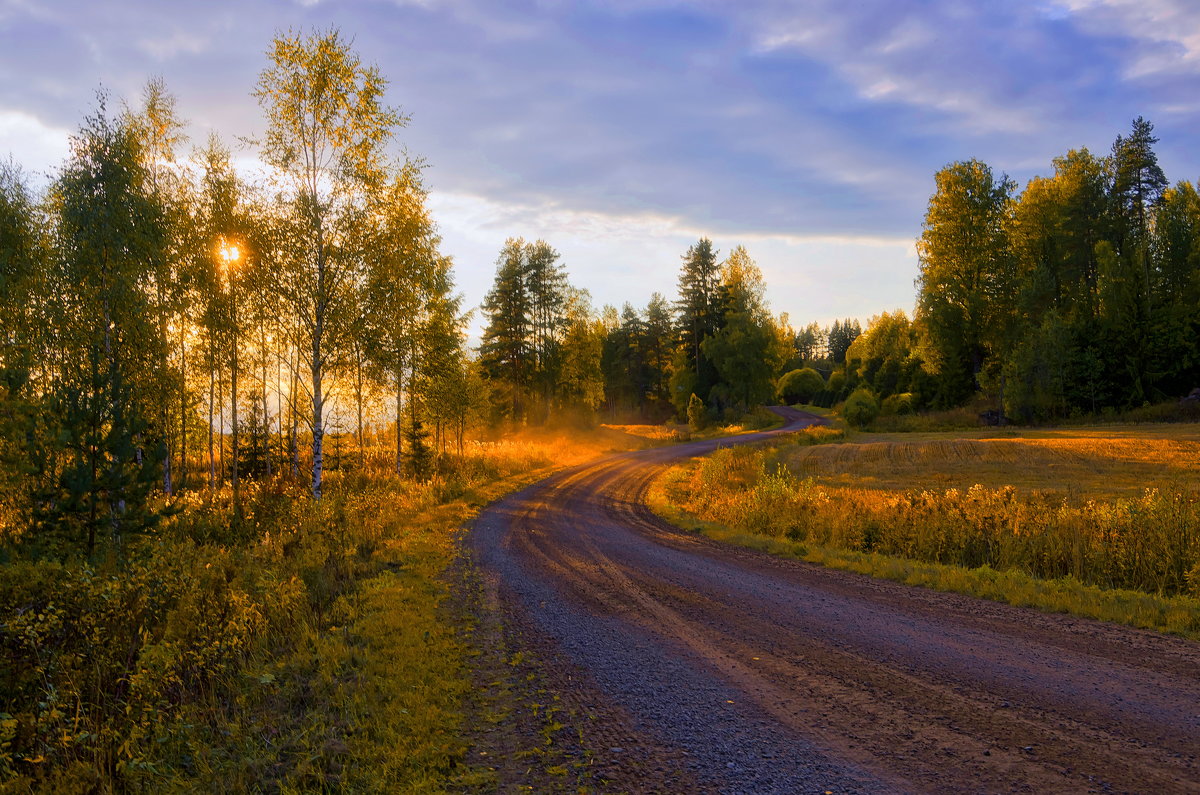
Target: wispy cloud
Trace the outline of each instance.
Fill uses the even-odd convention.
[[[970,133],[1030,133],[1046,120],[1046,95],[1037,88],[1046,75],[1037,71],[1046,61],[1038,15],[1022,11],[1015,3],[1008,14],[992,12],[987,4],[910,4],[877,1],[851,5],[828,1],[794,6],[790,4],[757,4],[747,27],[757,50],[766,53],[796,51],[820,63],[838,75],[862,99],[872,102],[894,103],[937,113],[944,121]]]
[[[204,35],[177,30],[167,35],[160,34],[140,39],[138,45],[142,51],[159,61],[163,61],[181,54],[195,55],[204,52],[211,45],[211,37]]]
[[[427,173],[465,290],[488,284],[498,246],[510,233],[549,239],[602,303],[607,288],[673,291],[679,255],[698,235],[752,246],[773,283],[796,286],[792,314],[826,317],[851,310],[813,305],[826,283],[888,307],[907,304],[915,268],[911,252],[938,167],[975,156],[1022,180],[1050,168],[1050,159],[1080,145],[1102,152],[1137,114],[1159,123],[1160,159],[1172,179],[1200,173],[1192,132],[1200,113],[1194,87],[1200,64],[1200,8],[1184,0],[1016,0],[1006,3],[809,0],[615,0],[563,3],[546,0],[345,0],[304,4],[291,0],[215,0],[191,3],[0,0],[0,107],[20,116],[0,116],[0,144],[49,167],[65,138],[44,131],[73,129],[91,107],[99,84],[134,103],[147,77],[162,75],[199,142],[213,129],[228,141],[261,130],[260,108],[250,95],[270,40],[278,30],[338,27],[391,79],[389,100],[414,116],[399,142],[431,164]]]
[[[1200,6],[1190,0],[1060,0],[1060,5],[1069,12],[1077,25],[1090,34],[1129,39],[1135,44],[1121,53],[1126,77],[1135,80],[1165,74],[1200,72]]]

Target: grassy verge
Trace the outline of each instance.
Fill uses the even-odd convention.
[[[1086,502],[1079,515],[1063,505],[1057,518],[1073,532],[1056,537],[1057,527],[1040,537],[1031,537],[1021,523],[1033,524],[1037,507],[1022,509],[1011,490],[923,496],[861,492],[847,500],[847,491],[791,478],[785,469],[770,469],[767,464],[796,453],[794,447],[775,449],[719,452],[715,457],[675,467],[656,480],[649,495],[650,507],[667,521],[717,540],[822,565],[911,584],[1055,612],[1063,612],[1200,639],[1200,585],[1194,494],[1181,493],[1164,500],[1152,492],[1139,502],[1119,502],[1105,507]],[[1048,577],[1034,575],[1020,563],[1023,553],[1044,564],[1058,558],[1077,561],[1084,576],[1097,573],[1088,565],[1111,564],[1110,576],[1135,573],[1116,563],[1123,554],[1138,560],[1151,553],[1174,556],[1178,576],[1156,592],[1096,584],[1072,573]],[[1085,555],[1087,542],[1073,521],[1081,517],[1085,525],[1099,518],[1107,522],[1108,537],[1090,540],[1093,550],[1113,547],[1104,562]],[[897,547],[912,550],[908,556],[891,551]],[[992,554],[994,563],[971,559]]]
[[[783,425],[782,417],[762,407],[758,407],[735,421],[725,424],[713,424],[701,429],[690,429],[687,424],[671,426],[674,430],[674,441],[704,440],[729,436],[755,431],[773,429]]]
[[[545,434],[474,444],[440,476],[422,484],[384,474],[329,473],[325,500],[313,504],[301,485],[280,480],[243,486],[243,522],[233,522],[229,491],[190,494],[159,530],[137,541],[122,561],[106,564],[16,558],[0,568],[0,792],[249,791],[443,792],[487,788],[487,775],[465,762],[478,655],[491,641],[452,597],[460,528],[486,504],[560,469],[607,452],[658,443],[626,430],[599,429],[588,434]],[[520,754],[545,746],[558,727],[536,691],[514,699],[516,715],[534,728]],[[525,762],[567,771],[556,753],[543,753]]]

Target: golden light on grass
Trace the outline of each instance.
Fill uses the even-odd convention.
[[[1162,428],[1130,426],[1125,428],[1012,432],[999,439],[985,431],[969,436],[951,433],[863,435],[851,444],[798,447],[783,453],[782,461],[794,472],[830,486],[874,490],[970,488],[974,483],[995,488],[1010,485],[1023,491],[1051,493],[1075,499],[1133,497],[1150,485],[1167,485],[1200,476],[1200,430],[1193,426]]]
[[[777,449],[721,449],[705,459],[669,470],[651,490],[651,503],[662,515],[722,540],[805,560],[937,587],[1193,635],[1200,634],[1200,450],[1200,427],[1131,427],[1091,430],[958,434],[867,434],[839,444],[823,444],[811,433]],[[1146,599],[1159,606],[1147,613]]]

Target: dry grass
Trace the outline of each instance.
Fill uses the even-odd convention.
[[[859,434],[848,444],[796,448],[782,452],[781,460],[792,472],[825,485],[881,491],[967,489],[976,484],[994,488],[1012,486],[1023,492],[1036,492],[1078,500],[1135,497],[1151,486],[1172,486],[1200,476],[1200,425],[1145,426],[1078,429],[956,432],[913,434]]]
[[[651,443],[662,444],[678,441],[684,438],[686,431],[680,427],[666,424],[656,425],[635,424],[631,425],[625,425],[605,424],[600,427],[611,431],[646,440]]]
[[[794,443],[771,449],[731,448],[673,470],[660,479],[653,498],[659,513],[721,539],[811,561],[949,589],[1196,636],[1200,629],[1200,429],[1194,425],[1039,431],[860,435],[836,444],[836,434],[803,434]]]

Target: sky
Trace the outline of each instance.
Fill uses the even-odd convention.
[[[1102,155],[1139,115],[1155,123],[1160,163],[1171,181],[1200,178],[1200,151],[1194,137],[1200,115],[1200,3],[1184,0],[1011,0],[1007,2],[872,0],[626,0],[502,2],[498,0],[130,0],[0,0],[0,158],[10,156],[37,180],[48,180],[66,157],[69,137],[94,108],[98,88],[135,105],[148,78],[163,77],[196,145],[216,131],[249,169],[257,152],[238,142],[262,132],[262,114],[252,92],[277,32],[339,29],[389,81],[386,99],[412,118],[398,135],[396,152],[425,159],[431,206],[467,307],[479,304],[492,282],[498,252],[507,237],[543,238],[560,252],[573,284],[590,290],[595,304],[644,306],[655,291],[674,298],[682,253],[701,236],[710,237],[722,255],[743,244],[764,272],[771,306],[798,326],[913,307],[918,264],[914,247],[937,170],[954,161],[978,158],[1023,185],[1030,177],[1052,173],[1052,159],[1082,146]]]

